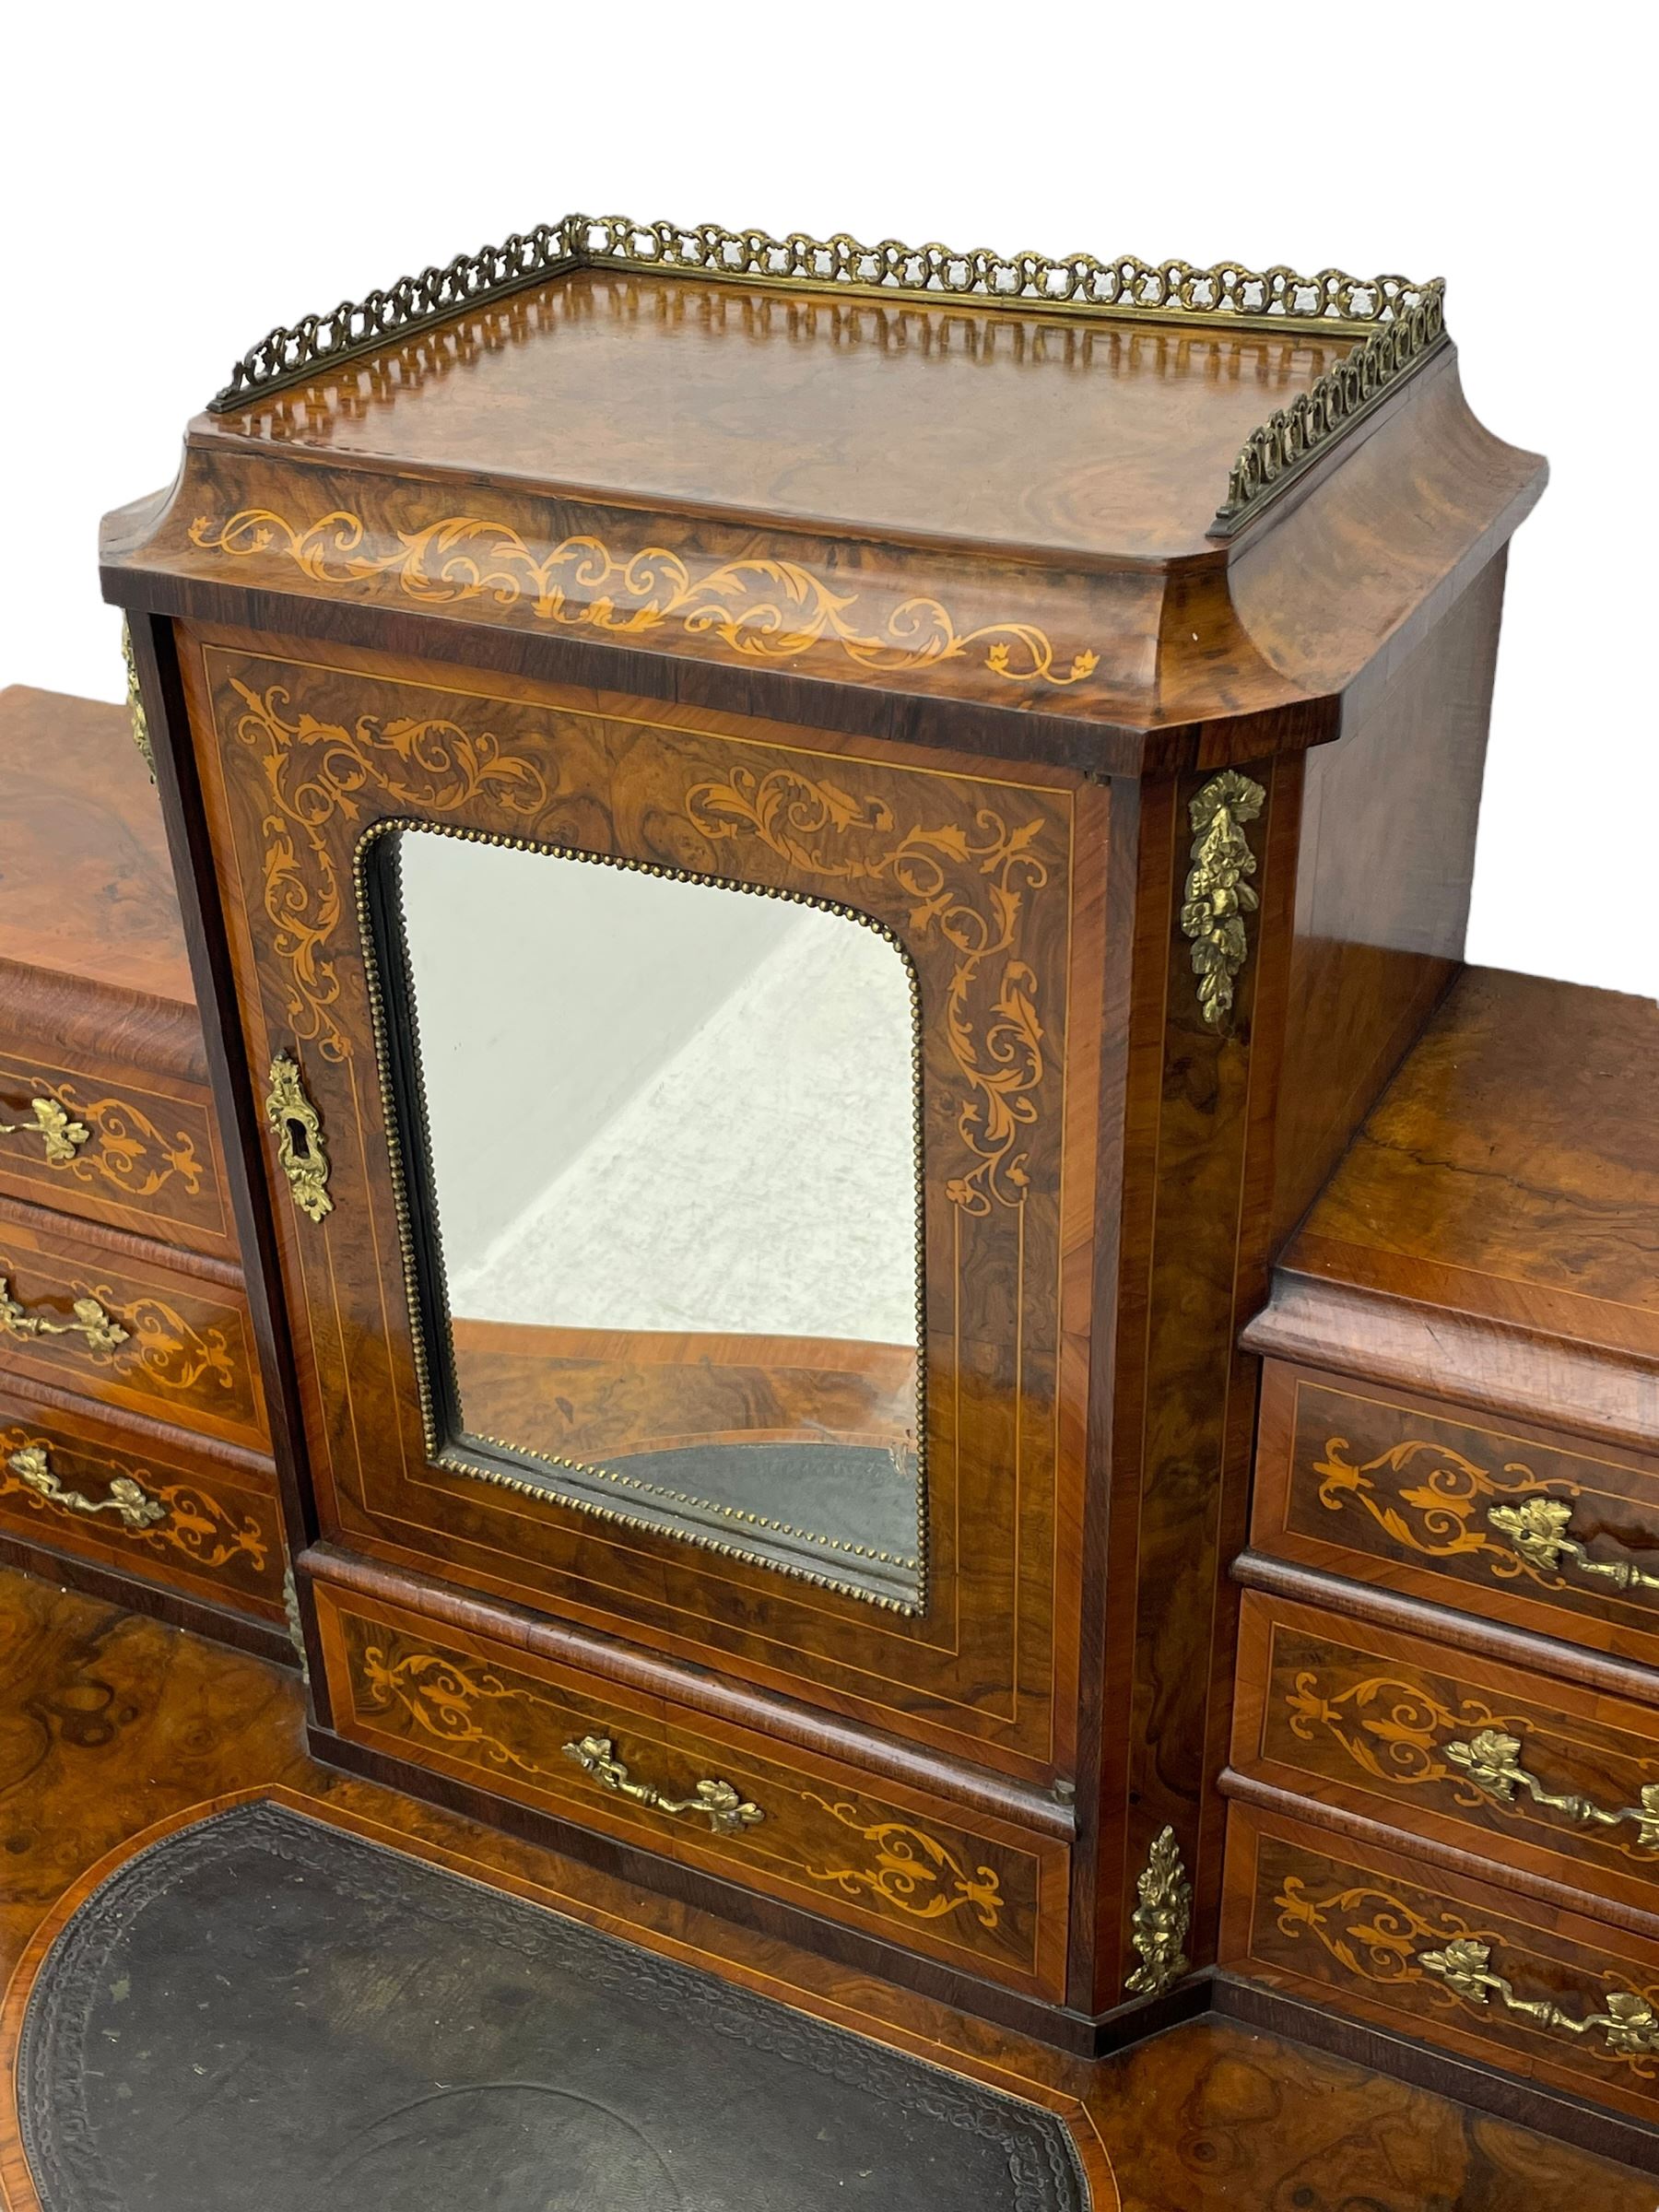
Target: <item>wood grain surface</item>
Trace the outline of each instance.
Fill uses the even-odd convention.
[[[78,1900],[144,1841],[254,1794],[273,1796],[889,2043],[1046,2105],[1070,2125],[1100,2212],[1229,2212],[1268,2206],[1316,2212],[1550,2212],[1580,2201],[1603,2212],[1651,2212],[1653,2182],[1594,2152],[1565,2146],[1338,2054],[1320,2053],[1229,2019],[1196,2019],[1112,2058],[1087,2064],[475,1823],[319,1766],[305,1752],[299,1684],[276,1669],[126,1613],[0,1571],[0,1674],[6,1691],[0,1742],[0,1975],[10,1981],[0,2020],[0,2183],[7,2212],[39,2212],[17,2132],[11,2070],[23,2008],[53,1937]]]

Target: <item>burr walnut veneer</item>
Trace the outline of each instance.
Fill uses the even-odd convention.
[[[1231,1755],[1222,1963],[1255,1980],[1641,2121],[1659,2122],[1659,1010],[1650,1001],[1475,969],[1460,978],[1278,1263],[1271,1300],[1244,1335],[1265,1359],[1251,1543],[1235,1570],[1245,1589]]]
[[[284,1655],[283,1542],[258,1365],[248,1317],[219,1136],[164,831],[147,773],[124,710],[16,687],[0,694],[4,802],[0,806],[0,1554],[272,1653]]]
[[[1508,540],[1543,487],[1543,463],[1490,437],[1463,401],[1438,286],[865,249],[576,218],[265,342],[188,433],[177,484],[107,522],[105,590],[127,610],[192,943],[292,1541],[319,1757],[536,1835],[781,1936],[1082,2051],[1168,2022],[1216,1956],[1235,1608],[1227,1570],[1243,1537],[1257,1370],[1236,1338],[1265,1294],[1268,1265],[1459,966]],[[437,958],[398,871],[444,841],[697,891],[740,889],[874,930],[913,1008],[918,1412],[894,1413],[891,1327],[838,1368],[801,1325],[656,1354],[623,1419],[599,1368],[642,1366],[629,1342],[559,1339],[587,1397],[536,1378],[445,1286],[432,1179],[448,1175],[422,962]],[[684,1526],[626,1456],[647,1441],[719,1457],[742,1415],[771,1451],[828,1450],[794,1408],[806,1393],[836,1443],[914,1490],[913,1535],[863,1539],[725,1499]],[[471,969],[532,1036],[606,938],[534,959],[502,931]],[[478,1065],[466,1113],[480,1147],[539,1110]],[[486,1353],[492,1402],[539,1426],[533,1453],[476,1418]],[[606,1424],[615,1466],[595,1472],[571,1440]],[[787,1252],[797,1208],[784,1197],[766,1235]]]

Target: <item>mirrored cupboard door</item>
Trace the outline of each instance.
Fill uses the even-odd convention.
[[[185,632],[182,661],[222,875],[250,1065],[267,1079],[268,1154],[324,1542],[746,1679],[1045,1785],[1071,1771],[1099,1095],[1094,1024],[1072,1017],[1100,988],[1108,794],[1056,769],[998,766],[635,700],[463,677],[355,653],[258,651],[229,633]]]

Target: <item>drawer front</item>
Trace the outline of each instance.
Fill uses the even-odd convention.
[[[67,1214],[233,1260],[237,1255],[210,1100],[196,1088],[159,1077],[142,1080],[62,1066],[44,1056],[0,1053],[0,1185],[11,1194]]]
[[[967,1971],[1057,1999],[1063,1994],[1067,1852],[1064,1843],[818,1758],[641,1692],[317,1583],[315,1586],[335,1727],[347,1737],[841,1922]]]
[[[15,1371],[91,1399],[260,1452],[268,1441],[247,1306],[241,1290],[171,1269],[70,1226],[0,1218],[0,1371]]]
[[[1659,1665],[1659,1465],[1594,1456],[1440,1406],[1269,1362],[1265,1381],[1253,1538],[1255,1548]]]
[[[0,1538],[7,1534],[263,1619],[282,1621],[285,1561],[273,1471],[251,1465],[226,1465],[206,1455],[183,1434],[160,1443],[100,1427],[94,1420],[0,1400]]]
[[[1596,1898],[1659,1910],[1659,1712],[1486,1660],[1447,1652],[1418,1637],[1350,1622],[1251,1592],[1242,1610],[1232,1765],[1241,1774],[1489,1858],[1498,1864],[1551,1877]]]
[[[1419,1867],[1397,1853],[1340,1843],[1320,1830],[1234,1807],[1230,1812],[1222,1957],[1223,1966],[1414,2038],[1648,2119],[1659,2116],[1659,1944],[1460,1877],[1438,1876],[1426,1887]]]

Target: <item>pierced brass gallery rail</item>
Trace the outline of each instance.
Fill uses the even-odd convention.
[[[73,1514],[94,1516],[111,1512],[130,1529],[147,1529],[167,1519],[168,1508],[160,1500],[150,1495],[129,1475],[117,1475],[111,1479],[106,1497],[95,1501],[77,1490],[65,1488],[49,1464],[48,1451],[42,1446],[28,1444],[10,1453],[6,1465],[26,1487],[47,1502]]]
[[[88,1141],[90,1132],[85,1124],[72,1118],[59,1100],[37,1096],[30,1100],[30,1119],[16,1124],[0,1123],[0,1135],[26,1134],[41,1137],[47,1160],[54,1164],[65,1164],[74,1159],[80,1146]]]
[[[1258,908],[1258,897],[1246,879],[1258,868],[1242,827],[1259,817],[1267,794],[1260,784],[1230,769],[1209,780],[1190,801],[1189,817],[1194,840],[1179,925],[1192,946],[1191,958],[1204,1022],[1224,1033],[1230,1028],[1235,982],[1247,959],[1248,944],[1244,917]]]
[[[1206,328],[1363,336],[1311,389],[1253,432],[1234,465],[1212,534],[1228,535],[1442,342],[1445,282],[1382,276],[1359,279],[1335,268],[1303,275],[1283,265],[1259,271],[1231,261],[1203,267],[1178,260],[1013,253],[887,241],[866,245],[843,233],[827,238],[574,214],[367,294],[271,332],[238,361],[209,411],[224,413],[571,270],[592,267],[894,300],[938,309],[956,306]]]
[[[706,1816],[712,1832],[731,1834],[763,1822],[765,1815],[757,1805],[742,1799],[733,1784],[722,1779],[699,1779],[689,1797],[671,1798],[653,1785],[633,1781],[626,1765],[615,1758],[612,1738],[589,1735],[562,1746],[563,1754],[594,1776],[603,1788],[652,1809],[672,1816],[687,1814]]]
[[[1508,2013],[1537,2023],[1547,2030],[1580,2037],[1601,2032],[1610,2054],[1627,2058],[1659,2053],[1659,2014],[1644,1995],[1631,1990],[1613,1990],[1603,1993],[1604,2010],[1580,2015],[1571,2014],[1550,2000],[1522,1999],[1507,1977],[1490,1971],[1491,1947],[1479,1940],[1465,1937],[1449,1941],[1441,1950],[1418,1952],[1415,1962],[1465,2001],[1484,2007],[1494,1995]]]
[[[1609,1580],[1619,1592],[1659,1591],[1659,1575],[1629,1562],[1592,1560],[1583,1544],[1567,1534],[1573,1509],[1567,1501],[1546,1495],[1533,1495],[1515,1504],[1498,1504],[1487,1510],[1486,1520],[1529,1567],[1555,1572],[1564,1559],[1576,1573]]]
[[[73,1320],[60,1323],[42,1313],[30,1312],[10,1295],[8,1278],[0,1275],[0,1331],[19,1338],[80,1334],[93,1351],[112,1350],[127,1341],[128,1331],[113,1319],[95,1297],[77,1297],[72,1304]]]
[[[278,1162],[289,1183],[296,1206],[315,1224],[334,1209],[334,1202],[328,1194],[329,1165],[318,1112],[304,1088],[298,1063],[286,1051],[278,1051],[269,1065],[270,1090],[264,1103],[266,1118],[278,1138]]]

